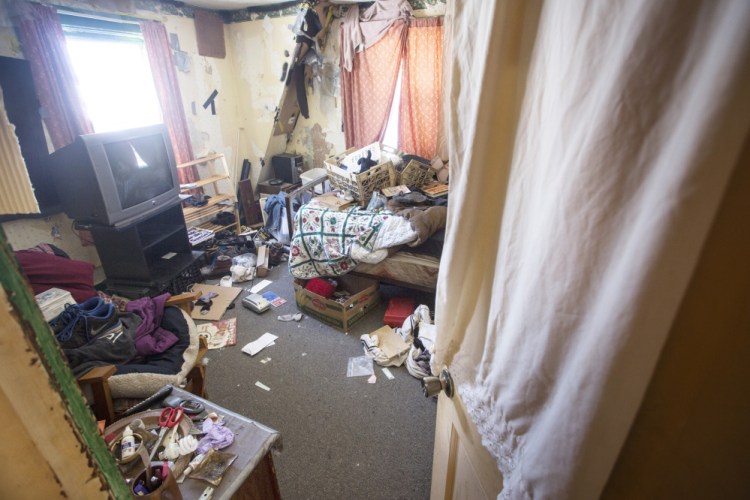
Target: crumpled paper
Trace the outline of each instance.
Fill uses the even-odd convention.
[[[234,433],[229,429],[224,426],[224,423],[219,421],[215,422],[209,418],[203,422],[203,431],[205,435],[199,442],[196,451],[199,454],[207,453],[211,449],[222,449],[232,444],[234,440]]]

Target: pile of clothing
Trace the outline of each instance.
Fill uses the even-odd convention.
[[[422,379],[431,375],[430,363],[435,341],[435,328],[431,317],[429,308],[425,305],[419,305],[411,315],[405,319],[401,327],[392,330],[387,326],[371,334],[365,334],[360,337],[366,356],[372,359],[380,366],[400,366],[405,363],[409,373],[416,378]],[[395,341],[390,337],[394,335],[399,338]]]
[[[143,372],[150,373],[177,374],[183,365],[183,353],[190,343],[188,324],[181,311],[173,307],[164,307],[170,294],[164,294],[155,298],[146,297],[128,302],[124,311],[119,311],[113,303],[103,297],[95,296],[79,304],[68,304],[62,313],[50,321],[50,326],[66,357],[74,375],[79,376],[95,366],[115,364],[118,374]]]

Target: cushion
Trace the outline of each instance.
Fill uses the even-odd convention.
[[[195,365],[199,349],[199,336],[194,322],[187,313],[180,309],[171,307],[164,310],[167,318],[167,309],[179,311],[187,325],[188,331],[188,344],[182,353],[182,363],[177,373],[158,373],[150,372],[144,373],[140,372],[122,373],[121,370],[125,365],[118,366],[118,373],[110,377],[108,383],[113,399],[122,398],[145,398],[153,394],[166,385],[183,386],[190,371]],[[161,355],[160,362],[169,357],[167,352]],[[174,317],[170,312],[170,321],[179,321],[179,317]]]

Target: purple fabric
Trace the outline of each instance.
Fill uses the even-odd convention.
[[[203,430],[205,435],[199,442],[196,451],[199,454],[203,454],[207,452],[211,449],[221,449],[231,445],[234,440],[234,433],[229,429],[224,426],[223,422],[215,422],[208,418],[203,422]]]
[[[151,355],[163,353],[175,344],[178,340],[177,336],[172,332],[161,327],[165,304],[171,295],[167,293],[154,298],[146,297],[128,302],[125,308],[126,312],[131,312],[142,318],[142,322],[137,328],[135,335],[135,342],[137,355],[146,357]]]

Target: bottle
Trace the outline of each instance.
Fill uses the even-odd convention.
[[[120,446],[121,450],[120,454],[121,456],[121,460],[125,460],[131,458],[135,453],[135,438],[132,429],[128,425],[123,432]]]

